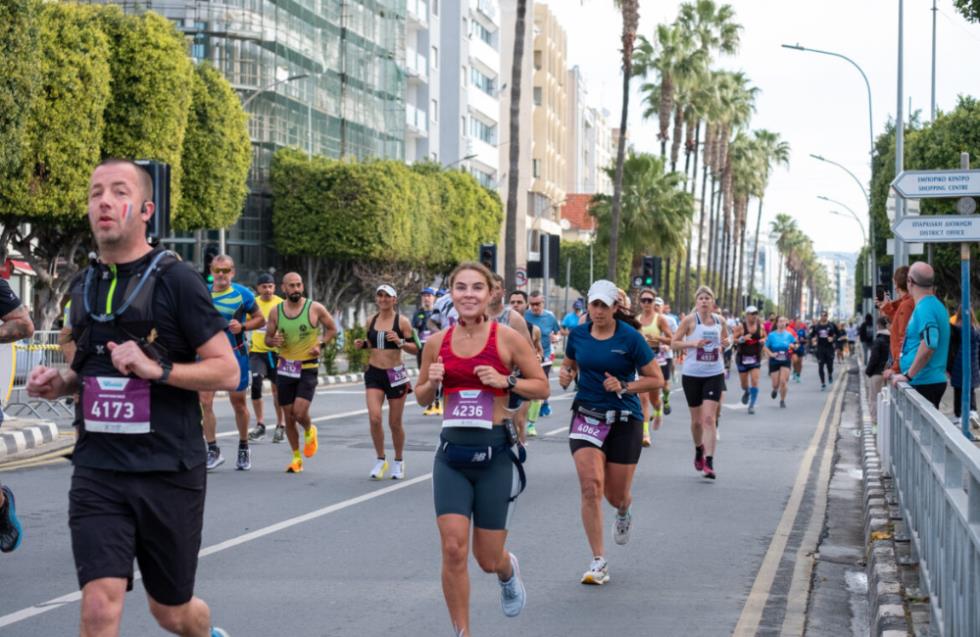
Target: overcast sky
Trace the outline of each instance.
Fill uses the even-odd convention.
[[[857,251],[863,238],[856,222],[827,212],[837,207],[816,198],[821,194],[845,203],[866,220],[864,198],[856,184],[840,169],[808,157],[812,152],[844,164],[866,184],[870,179],[867,94],[861,75],[845,61],[827,56],[782,49],[783,42],[847,54],[865,70],[871,84],[875,135],[880,134],[897,109],[897,0],[732,0],[738,22],[744,26],[739,54],[716,61],[715,67],[744,71],[760,91],[751,127],[776,131],[793,147],[790,168],[777,170],[771,177],[763,211],[763,227],[779,212],[791,213],[819,250]],[[568,65],[579,65],[589,88],[591,103],[609,109],[613,126],[619,126],[621,78],[618,74],[621,19],[611,0],[545,0],[564,26],[568,37]],[[951,110],[960,94],[980,96],[980,73],[975,66],[980,53],[980,25],[968,23],[956,12],[951,0],[939,0],[937,19],[937,109]],[[930,112],[932,0],[905,0],[905,110],[908,117],[908,99],[927,122]],[[630,102],[629,139],[640,150],[659,153],[656,121],[643,121],[639,93],[635,91]],[[656,24],[675,20],[679,2],[640,0],[641,33],[652,39]]]

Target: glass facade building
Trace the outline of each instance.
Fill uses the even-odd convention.
[[[172,20],[188,38],[190,55],[197,61],[208,61],[224,75],[247,104],[254,155],[249,180],[251,192],[241,219],[227,231],[227,250],[237,261],[240,276],[277,265],[279,260],[272,246],[271,200],[268,181],[271,158],[277,149],[289,145],[313,154],[332,157],[404,159],[406,113],[405,96],[406,70],[405,62],[406,0],[225,0],[219,3],[202,0],[87,0],[93,4],[118,4],[128,13],[154,11]],[[194,258],[195,239],[178,237],[174,246],[187,258]],[[218,231],[209,231],[206,242],[217,242]]]

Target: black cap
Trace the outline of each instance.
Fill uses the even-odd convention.
[[[272,274],[268,273],[261,273],[257,278],[257,285],[266,284],[274,284],[275,280]]]

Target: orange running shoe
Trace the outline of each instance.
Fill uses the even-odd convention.
[[[315,425],[311,425],[308,431],[305,432],[303,453],[305,457],[310,458],[316,454],[318,449],[318,442],[317,429]]]
[[[303,471],[303,463],[302,458],[295,457],[288,466],[285,473],[299,473]]]

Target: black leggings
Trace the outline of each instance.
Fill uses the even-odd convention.
[[[818,371],[821,383],[822,384],[833,381],[833,372],[835,351],[831,348],[818,348],[816,354],[818,365]],[[827,371],[826,381],[825,378],[825,367]]]
[[[954,412],[956,417],[959,418],[962,414],[961,406],[962,404],[962,387],[954,387]],[[975,389],[971,389],[970,394],[970,409],[974,411],[977,409],[976,402],[976,396]]]

